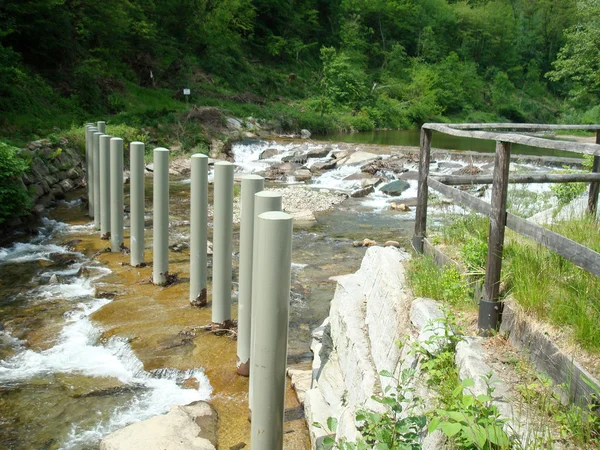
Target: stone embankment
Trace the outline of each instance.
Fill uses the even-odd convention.
[[[21,180],[22,186],[28,193],[31,200],[31,212],[36,215],[40,215],[47,208],[55,204],[56,200],[64,199],[66,193],[83,185],[84,181],[83,161],[78,151],[72,147],[70,142],[66,139],[61,139],[58,143],[53,143],[46,139],[31,142],[19,152],[23,158],[30,161],[30,168],[23,176]],[[8,223],[9,226],[17,226],[21,224],[21,219],[15,218]]]

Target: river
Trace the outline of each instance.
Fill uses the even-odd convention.
[[[247,383],[234,375],[235,344],[213,335],[201,336],[192,341],[181,338],[183,331],[209,322],[209,310],[197,311],[187,307],[188,250],[170,253],[172,271],[180,272],[182,283],[163,290],[145,282],[151,269],[135,269],[122,266],[129,259],[126,255],[97,253],[105,246],[85,214],[86,209],[78,198],[84,191],[72,193],[43,219],[35,235],[14,234],[0,252],[0,448],[14,449],[45,448],[78,449],[97,448],[100,438],[126,424],[167,412],[172,405],[210,399],[219,411],[223,449],[247,439],[247,420],[238,411],[245,404]],[[316,223],[295,225],[293,240],[293,260],[289,347],[290,361],[308,361],[311,332],[326,317],[336,284],[328,277],[356,271],[366,249],[353,246],[353,241],[369,238],[381,243],[393,239],[407,248],[414,221],[414,211],[402,213],[389,210],[390,201],[408,201],[416,195],[416,181],[410,180],[408,190],[397,198],[385,195],[377,188],[365,198],[349,198],[329,211],[316,212]],[[238,173],[256,172],[278,162],[299,148],[337,147],[326,143],[273,142],[256,140],[235,144],[234,150]],[[189,180],[172,176],[170,192],[170,245],[189,240]],[[361,172],[358,166],[343,166],[313,177],[307,187],[319,190],[350,192],[361,183],[351,177]],[[232,367],[214,368],[215,355],[226,351]],[[147,179],[146,192],[147,221],[151,219],[151,181]],[[270,160],[259,160],[259,155],[268,147],[277,151]],[[239,249],[239,226],[234,227],[234,253]],[[152,230],[147,230],[146,253],[150,256]],[[285,186],[286,180],[268,183],[270,188]],[[441,161],[431,170],[446,173]],[[234,281],[237,281],[237,254],[234,254]],[[297,430],[302,446],[306,445],[302,430]],[[107,291],[116,290],[116,295],[99,295]],[[386,173],[390,181],[397,175]],[[456,161],[447,167],[456,169]],[[287,183],[296,184],[292,177]]]

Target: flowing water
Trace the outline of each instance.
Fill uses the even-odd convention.
[[[191,309],[187,302],[188,249],[170,252],[170,272],[178,272],[182,282],[168,288],[157,288],[146,281],[152,270],[122,266],[128,256],[97,252],[107,244],[101,242],[85,214],[85,208],[76,197],[81,191],[52,211],[51,218],[44,218],[35,236],[15,235],[0,251],[0,448],[15,449],[44,448],[96,448],[102,436],[135,421],[168,411],[171,406],[209,398],[220,412],[219,432],[223,449],[247,439],[248,424],[239,408],[246,408],[247,380],[234,375],[235,342],[211,335],[187,338],[194,326],[210,323],[210,310]],[[296,226],[293,238],[293,259],[289,349],[291,363],[309,359],[311,332],[326,317],[336,284],[328,277],[356,271],[366,249],[354,247],[351,241],[369,238],[381,243],[392,239],[407,247],[414,221],[414,211],[402,213],[389,210],[390,201],[409,202],[416,196],[416,181],[409,181],[411,187],[396,199],[376,191],[361,199],[350,198],[331,210],[316,213],[316,224]],[[333,152],[337,146],[324,143],[271,142],[256,140],[236,144],[233,149],[239,174],[262,171],[303,145],[310,149],[326,146]],[[173,178],[170,190],[170,245],[185,243],[189,238],[189,180]],[[310,180],[308,188],[346,192],[356,189],[361,182],[346,178],[360,171],[358,167],[339,167]],[[239,246],[239,227],[234,227],[234,281],[237,277],[237,253]],[[147,180],[146,193],[147,225],[151,224],[151,180]],[[305,430],[294,428],[302,443],[290,448],[307,448]],[[269,147],[277,152],[270,160],[259,161],[259,154]],[[151,227],[147,226],[146,259],[151,260]],[[384,174],[389,181],[397,177],[393,173]],[[111,296],[99,294],[116,290]],[[234,317],[236,286],[234,282]]]

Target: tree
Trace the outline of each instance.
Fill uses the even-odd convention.
[[[554,70],[547,73],[547,77],[551,80],[559,82],[569,82],[571,86],[571,97],[576,100],[585,95],[593,94],[597,98],[600,94],[600,19],[600,0],[577,0],[577,24],[566,31],[566,42],[559,52],[557,60],[553,64]]]

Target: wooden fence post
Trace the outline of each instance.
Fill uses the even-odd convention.
[[[595,182],[590,184],[589,190],[588,203],[588,213],[594,217],[596,216],[598,200],[599,193],[600,183]],[[600,156],[593,156],[593,162],[592,173],[596,173],[600,172]],[[596,144],[600,144],[600,130],[596,130]]]
[[[480,301],[479,310],[478,327],[480,331],[485,334],[490,330],[498,329],[501,310],[501,305],[498,300],[502,262],[505,228],[507,217],[506,207],[511,146],[510,143],[498,141],[496,145],[496,149],[491,205],[487,261],[483,297]]]
[[[413,247],[419,253],[423,254],[423,241],[426,231],[428,196],[428,189],[427,178],[429,174],[429,168],[431,155],[430,155],[432,131],[421,127],[419,167],[418,189],[417,198],[417,203],[415,221],[415,227],[413,239]]]

